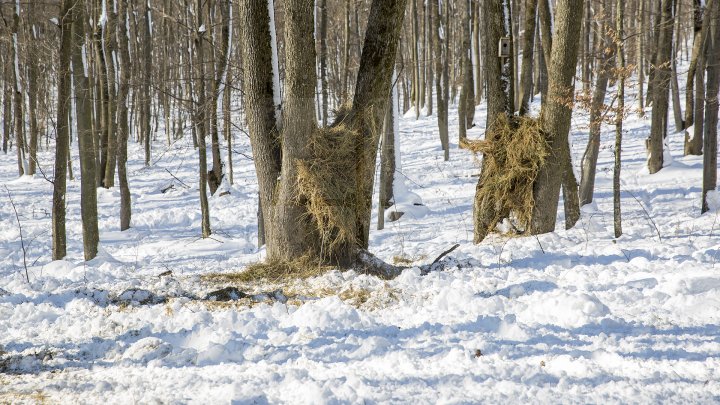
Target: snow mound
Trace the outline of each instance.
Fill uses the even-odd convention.
[[[528,325],[541,325],[545,324],[554,325],[565,328],[577,328],[589,324],[598,322],[602,318],[610,314],[609,308],[594,296],[584,293],[570,293],[560,290],[554,290],[547,293],[536,293],[522,297],[522,301],[527,307],[517,314],[518,321]]]
[[[360,314],[356,309],[344,303],[341,299],[336,296],[332,296],[302,305],[285,320],[281,324],[282,327],[296,327],[300,329],[314,332],[327,331],[338,331],[364,328],[370,326],[370,322],[365,316]]]

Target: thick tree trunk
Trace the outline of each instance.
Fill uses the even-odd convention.
[[[355,90],[351,118],[352,125],[363,137],[360,156],[363,160],[359,166],[358,180],[365,185],[361,197],[363,204],[361,210],[357,215],[357,238],[360,242],[360,249],[368,249],[373,186],[375,174],[375,164],[380,134],[374,128],[381,128],[392,83],[392,78],[402,23],[407,0],[373,0],[371,5]]]
[[[577,61],[578,41],[582,20],[583,0],[559,0],[556,5],[554,25],[555,29],[550,62],[548,99],[543,105],[540,118],[542,127],[548,138],[550,154],[540,169],[533,190],[535,204],[531,221],[531,232],[535,234],[551,232],[555,229],[559,196],[563,175],[563,155],[569,146],[568,139],[572,109],[563,100],[572,99],[574,92],[573,80]]]
[[[277,196],[272,206],[273,212],[269,225],[266,217],[266,230],[272,228],[267,239],[268,259],[273,260],[291,261],[305,255],[318,256],[314,248],[317,244],[311,223],[307,217],[307,210],[300,200],[299,192],[297,188],[298,174],[297,162],[310,158],[310,137],[316,130],[314,97],[316,80],[315,57],[313,50],[313,10],[312,3],[304,0],[286,0],[285,4],[285,46],[286,55],[285,88],[283,100],[282,153],[281,172],[277,187]]]
[[[486,28],[487,36],[485,44],[485,75],[488,79],[487,84],[487,119],[486,128],[491,128],[500,115],[512,116],[514,110],[514,97],[512,73],[512,57],[499,58],[499,43],[501,38],[506,37],[512,42],[509,22],[512,18],[506,13],[510,13],[509,0],[504,0],[500,2],[484,2],[485,14],[487,18]],[[473,209],[474,223],[474,243],[480,243],[487,235],[491,221],[496,215],[496,201],[488,199],[479,199],[480,191],[483,186],[481,177],[477,183]],[[508,55],[512,56],[512,46],[509,46],[510,50]],[[482,170],[486,169],[484,158]],[[490,78],[500,78],[491,80]]]
[[[78,0],[73,9],[73,35],[74,39],[72,49],[73,79],[75,87],[76,105],[76,119],[81,175],[81,206],[84,255],[86,261],[93,259],[97,255],[99,240],[97,209],[96,172],[96,158],[93,143],[93,133],[91,123],[92,102],[90,92],[90,81],[86,75],[90,67],[86,65],[83,53],[85,42],[85,0]]]
[[[52,260],[62,260],[66,255],[67,244],[66,239],[66,177],[70,132],[69,121],[71,88],[70,87],[70,63],[72,43],[73,6],[76,0],[62,0],[59,22],[61,29],[61,39],[59,52],[57,101],[57,122],[55,162],[53,190],[52,233]]]
[[[669,99],[669,86],[671,78],[671,62],[673,29],[672,0],[662,0],[662,13],[658,23],[658,36],[653,82],[653,105],[650,135],[646,142],[648,157],[647,161],[649,173],[653,174],[661,170],[663,166],[663,143],[667,133],[667,118]]]
[[[720,88],[720,23],[718,19],[720,15],[720,3],[716,2],[708,12],[713,13],[708,39],[707,66],[707,82],[704,130],[703,179],[702,202],[701,213],[707,212],[710,208],[707,201],[708,192],[715,191],[717,186],[717,138],[718,116],[718,96]]]
[[[272,41],[268,0],[248,0],[239,10],[242,45],[240,49],[243,62],[243,83],[244,87],[243,100],[253,152],[259,188],[259,233],[262,237],[258,245],[262,245],[267,240],[274,240],[272,226],[264,226],[264,219],[271,220],[277,179],[280,174],[281,156],[279,137],[279,128],[274,101],[276,97],[274,85],[272,61]]]

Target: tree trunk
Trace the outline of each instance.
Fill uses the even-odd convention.
[[[420,87],[424,85],[420,81],[420,76],[419,69],[420,71],[419,51],[418,46],[419,46],[417,0],[411,0],[411,10],[412,40],[411,44],[412,46],[413,68],[413,104],[414,104],[416,120],[419,118],[420,112]]]
[[[701,213],[707,212],[710,208],[707,201],[708,192],[715,191],[717,184],[717,138],[718,116],[718,93],[720,89],[720,23],[717,19],[720,15],[720,4],[716,1],[712,9],[708,10],[712,15],[708,40],[707,65],[707,81],[704,130],[703,179],[702,202]]]
[[[653,89],[653,105],[650,135],[646,142],[648,157],[647,161],[649,173],[653,174],[661,170],[663,166],[663,143],[667,133],[667,117],[669,100],[669,85],[671,78],[671,62],[673,29],[672,0],[662,0],[662,15],[658,22],[658,36],[654,74],[652,85]]]
[[[259,243],[260,247],[267,240],[274,240],[272,226],[264,226],[264,218],[269,222],[273,217],[272,210],[277,180],[280,174],[281,157],[278,118],[274,101],[277,97],[273,74],[273,61],[271,25],[268,0],[249,0],[239,9],[242,45],[240,49],[243,62],[243,83],[244,87],[243,100],[254,157],[254,161],[259,187]]]
[[[580,205],[585,205],[591,203],[593,199],[594,187],[596,175],[596,169],[600,143],[600,135],[604,113],[605,99],[609,78],[613,64],[612,55],[616,45],[612,43],[613,39],[608,36],[610,26],[604,19],[601,25],[602,41],[597,47],[598,56],[599,60],[595,86],[590,108],[590,123],[588,144],[584,153],[582,161],[582,168],[580,190]],[[601,14],[605,12],[604,2],[599,2]]]
[[[500,115],[512,116],[514,109],[514,97],[512,71],[512,46],[510,46],[509,57],[499,58],[499,43],[501,38],[506,37],[512,40],[509,22],[512,18],[506,13],[510,13],[509,0],[504,0],[500,2],[484,2],[487,34],[485,45],[485,75],[487,79],[487,119],[486,128],[491,128]],[[496,217],[496,201],[488,199],[479,199],[479,191],[483,188],[482,177],[477,182],[473,209],[474,223],[474,243],[480,243],[487,235],[491,221]],[[482,170],[486,169],[484,158]]]
[[[471,6],[469,0],[464,0],[461,33],[462,39],[460,64],[462,68],[462,77],[463,83],[460,94],[460,99],[458,105],[458,117],[459,139],[458,145],[462,148],[467,138],[467,129],[472,127],[475,109],[473,81],[473,73],[471,55],[472,55],[471,38]]]
[[[107,122],[108,126],[107,137],[107,153],[103,184],[107,188],[114,187],[116,162],[117,158],[117,102],[116,63],[114,55],[116,55],[117,45],[116,37],[118,13],[111,5],[105,8],[109,9],[107,25],[104,30],[103,34],[107,64],[107,90],[108,94],[107,101]]]
[[[536,234],[554,231],[555,227],[560,190],[563,177],[562,157],[569,145],[568,140],[572,110],[563,100],[572,99],[574,92],[573,80],[577,61],[578,39],[582,22],[583,0],[558,0],[555,12],[555,29],[549,71],[549,84],[548,99],[543,105],[540,118],[542,127],[548,138],[550,153],[544,164],[540,167],[533,191],[535,204],[533,208],[531,223],[531,233]]]
[[[675,0],[676,6],[674,30],[675,39],[673,43],[673,47],[671,57],[671,73],[670,82],[673,105],[673,110],[676,132],[681,132],[684,128],[683,116],[680,104],[680,96],[678,80],[677,65],[676,59],[679,53],[680,41],[680,18],[682,7],[681,8],[682,1]]]
[[[704,65],[705,59],[704,55],[707,47],[707,34],[709,29],[711,12],[704,12],[699,0],[694,0],[694,36],[692,52],[688,73],[686,89],[686,104],[685,125],[686,129],[694,125],[693,134],[685,133],[684,151],[685,155],[701,155],[703,142],[702,137],[702,124],[704,112]],[[706,10],[711,10],[717,0],[708,0]],[[695,111],[697,109],[702,111]]]
[[[131,198],[128,184],[126,162],[127,164],[127,145],[129,137],[128,110],[128,96],[130,85],[130,72],[129,39],[127,24],[117,24],[117,35],[119,40],[118,65],[120,72],[119,79],[117,109],[118,132],[117,139],[118,146],[117,161],[117,165],[120,194],[120,231],[129,230],[131,218]],[[127,17],[127,2],[130,0],[118,0],[118,14],[124,21]]]
[[[20,56],[19,39],[20,26],[19,5],[15,9],[13,20],[12,45],[13,65],[13,81],[14,85],[13,89],[14,95],[13,103],[14,111],[14,121],[18,170],[20,176],[26,174],[28,170],[25,152],[24,129],[24,117],[23,108],[24,104],[23,95],[23,90],[21,80],[22,71],[20,67]]]
[[[620,181],[621,159],[622,133],[623,129],[624,103],[625,72],[624,39],[623,18],[624,20],[624,5],[623,0],[617,0],[616,5],[617,11],[616,20],[617,50],[617,69],[619,77],[618,88],[618,106],[616,116],[615,154],[613,176],[613,212],[614,234],[615,238],[619,238],[622,234],[622,226],[620,196]]]
[[[535,41],[535,27],[537,3],[538,0],[525,0],[525,23],[523,39],[522,67],[520,84],[521,92],[519,112],[520,115],[526,115],[529,110],[529,105],[531,98],[533,85],[532,80],[533,54],[533,49]]]
[[[644,110],[645,106],[644,99],[645,57],[645,29],[646,25],[645,6],[645,0],[638,0],[639,4],[639,14],[638,18],[639,22],[639,26],[637,42],[637,53],[636,57],[638,66],[637,70],[638,80],[638,114],[640,117],[644,117]]]
[[[444,86],[444,79],[447,75],[448,70],[447,63],[447,47],[444,46],[441,31],[447,32],[447,27],[442,28],[441,20],[441,16],[439,12],[439,6],[436,1],[431,1],[431,8],[433,23],[433,42],[435,66],[435,88],[437,103],[438,124],[441,144],[444,154],[445,161],[449,161],[449,145],[448,122],[448,101],[446,96],[447,90]]]
[[[206,113],[207,109],[207,93],[206,86],[207,72],[205,68],[206,62],[204,50],[207,32],[205,24],[205,11],[203,6],[204,0],[197,0],[196,7],[196,22],[195,31],[193,34],[196,55],[194,59],[197,93],[196,95],[197,101],[194,107],[194,125],[197,129],[199,165],[199,192],[201,212],[201,237],[208,238],[211,234],[209,207],[207,192],[207,155],[206,140],[208,125],[208,121]],[[149,156],[146,148],[146,157]],[[146,136],[150,136],[149,131]]]
[[[389,105],[384,122],[383,133],[381,144],[379,197],[378,208],[378,220],[377,229],[380,230],[384,229],[384,214],[385,210],[393,205],[393,182],[395,170],[395,147],[394,116],[393,118],[394,109],[392,103],[397,102],[391,94]]]
[[[150,88],[152,79],[152,43],[150,6],[149,1],[145,1],[143,7],[143,15],[144,15],[142,28],[143,60],[143,71],[142,75],[143,79],[142,88],[142,103],[141,110],[142,138],[144,142],[145,160],[145,166],[150,166],[151,154],[151,146],[152,140],[150,119],[151,115],[152,101]]]
[[[322,95],[322,125],[323,127],[327,126],[328,120],[327,121],[328,113],[328,97],[327,62],[327,28],[328,24],[327,17],[327,0],[320,0],[320,10],[321,14],[320,31],[320,68]]]
[[[66,239],[66,177],[70,132],[69,121],[71,88],[70,87],[70,62],[72,43],[73,7],[76,0],[62,0],[59,18],[59,24],[61,28],[61,43],[60,41],[57,87],[57,125],[53,191],[52,234],[52,260],[62,260],[66,255],[67,244]]]
[[[85,0],[78,0],[73,9],[73,31],[74,43],[72,47],[73,80],[75,85],[76,107],[76,119],[81,175],[81,206],[84,255],[86,261],[93,259],[97,255],[99,240],[97,209],[96,172],[96,158],[93,143],[93,133],[91,123],[92,102],[90,92],[90,82],[86,74],[90,68],[85,62],[85,57],[82,53],[85,45]]]

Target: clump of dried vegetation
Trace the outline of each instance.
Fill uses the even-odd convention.
[[[502,113],[486,132],[485,140],[475,141],[467,141],[461,146],[474,152],[483,154],[483,168],[476,198],[482,208],[493,212],[486,223],[488,232],[493,231],[504,218],[512,219],[516,231],[521,234],[528,230],[534,205],[533,187],[539,171],[549,153],[549,146],[538,119],[529,117],[509,117]]]

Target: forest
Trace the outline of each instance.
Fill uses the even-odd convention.
[[[717,140],[720,87],[720,0],[0,0],[0,403],[312,403],[596,403],[708,403],[720,401],[720,292],[718,224]]]

